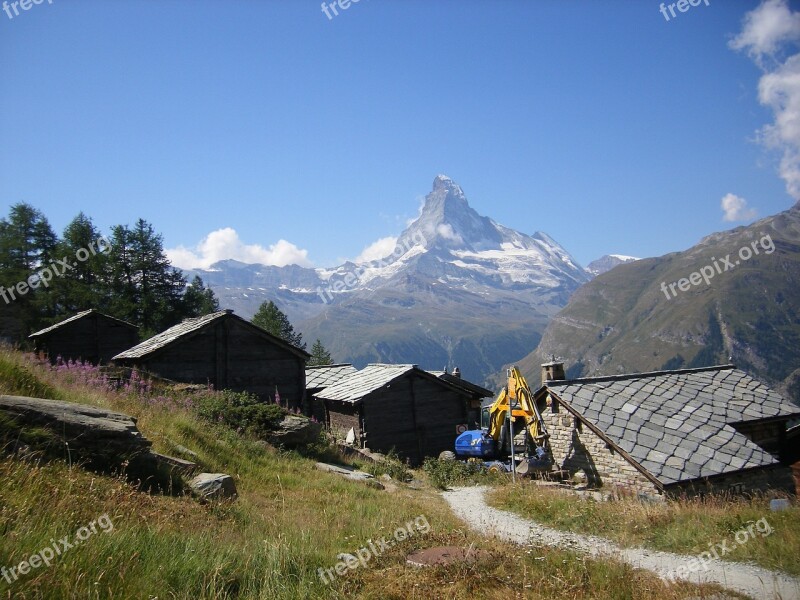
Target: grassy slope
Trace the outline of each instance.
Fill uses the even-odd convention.
[[[197,419],[188,409],[148,404],[124,393],[99,391],[74,380],[72,376],[34,365],[21,355],[0,349],[0,393],[49,393],[62,399],[113,408],[137,417],[139,427],[159,451],[174,452],[176,443],[197,451],[204,471],[229,473],[236,478],[240,496],[235,502],[202,505],[188,497],[145,496],[120,479],[95,475],[59,462],[40,466],[0,455],[0,566],[13,566],[44,547],[107,513],[115,526],[112,533],[97,533],[82,544],[10,585],[0,578],[0,598],[265,598],[473,598],[507,598],[518,592],[530,598],[680,598],[709,592],[714,588],[664,584],[655,577],[609,561],[591,561],[563,551],[512,547],[465,532],[436,493],[399,486],[396,492],[379,491],[314,470],[312,461],[292,453],[273,450]],[[432,530],[412,537],[328,585],[319,580],[316,569],[335,566],[337,553],[353,552],[422,514],[427,518]],[[476,545],[486,550],[488,556],[475,565],[419,570],[406,566],[404,556],[411,550],[441,544]]]
[[[725,556],[726,560],[752,562],[769,569],[781,570],[793,575],[800,575],[800,507],[796,506],[782,512],[770,512],[768,498],[758,497],[747,500],[723,501],[718,499],[694,500],[654,504],[642,503],[633,499],[613,502],[576,501],[575,496],[561,491],[524,484],[495,489],[488,499],[491,505],[513,512],[559,529],[601,536],[612,539],[624,546],[643,546],[665,551],[694,555],[709,549],[709,544],[727,542],[732,551]],[[769,535],[758,535],[737,547],[732,546],[737,532],[762,518],[766,519],[759,527]]]

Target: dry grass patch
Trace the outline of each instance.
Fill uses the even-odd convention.
[[[767,569],[780,570],[793,575],[800,575],[800,508],[796,505],[785,511],[770,512],[769,500],[776,495],[757,495],[750,497],[713,497],[673,500],[662,502],[645,502],[635,499],[626,499],[604,502],[578,498],[569,492],[539,486],[531,481],[494,489],[486,498],[495,507],[511,511],[544,524],[563,530],[606,537],[624,546],[643,546],[665,551],[694,555],[708,550],[711,544],[727,542],[732,549],[724,558],[731,561],[752,562]],[[754,528],[755,534],[742,544],[733,545],[736,533],[760,522],[761,530]]]

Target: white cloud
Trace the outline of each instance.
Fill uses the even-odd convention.
[[[439,224],[436,230],[439,235],[446,239],[460,243],[463,243],[463,240],[461,236],[455,232],[450,224]]]
[[[762,4],[745,15],[742,31],[728,43],[732,49],[740,50],[746,49],[748,53],[755,61],[760,63],[765,56],[774,56],[785,42],[800,40],[800,13],[792,12],[785,0],[765,0]]]
[[[199,268],[207,268],[214,263],[223,260],[232,259],[251,264],[261,264],[279,266],[294,264],[307,267],[312,266],[307,256],[308,251],[300,248],[287,241],[282,239],[266,248],[257,244],[246,244],[242,242],[234,229],[228,227],[211,232],[194,248],[187,248],[182,246],[172,249],[167,249],[165,253],[174,266],[186,269]]]
[[[355,263],[361,263],[379,260],[388,256],[393,253],[397,243],[398,238],[390,236],[380,239],[367,246],[354,260]]]
[[[758,133],[758,139],[766,147],[780,152],[782,156],[778,170],[781,178],[785,181],[787,191],[794,199],[800,199],[800,53],[793,54],[784,60],[782,51],[787,44],[796,45],[800,40],[800,12],[792,12],[786,0],[767,0],[745,16],[742,30],[729,44],[732,49],[744,50],[764,72],[758,86],[759,102],[773,111],[774,122],[763,127]]]
[[[747,201],[743,198],[731,193],[727,193],[721,200],[721,207],[724,213],[723,220],[728,222],[743,221],[749,220],[755,217],[757,213],[754,209],[747,207]]]

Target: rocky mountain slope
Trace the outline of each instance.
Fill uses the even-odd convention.
[[[535,381],[539,380],[539,364],[555,356],[565,359],[568,376],[572,377],[700,366],[732,362],[800,403],[800,203],[789,210],[747,226],[708,236],[686,251],[620,265],[577,290],[566,307],[550,322],[536,351],[516,363]]]

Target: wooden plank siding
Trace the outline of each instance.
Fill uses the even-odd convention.
[[[779,419],[767,421],[758,421],[738,423],[732,424],[732,427],[749,438],[753,442],[772,454],[779,456],[784,449],[788,417]]]
[[[373,450],[386,453],[393,448],[414,465],[421,464],[425,456],[437,456],[442,450],[453,450],[457,425],[466,423],[468,398],[450,387],[430,378],[420,376],[415,373],[411,373],[394,381],[388,386],[370,393],[359,403],[362,408],[364,425],[363,444]]]
[[[95,365],[109,363],[115,355],[139,343],[138,330],[135,326],[118,321],[97,313],[94,313],[63,325],[35,338],[35,348],[38,353],[46,354],[52,363],[60,356],[65,360],[85,361]]]
[[[164,378],[185,383],[210,384],[216,389],[228,389],[253,393],[264,401],[274,401],[276,387],[279,392],[282,404],[291,408],[300,408],[305,392],[305,361],[296,354],[274,343],[237,318],[221,318],[210,323],[200,330],[167,346],[162,350],[139,359],[124,359],[123,364],[141,367]]]

